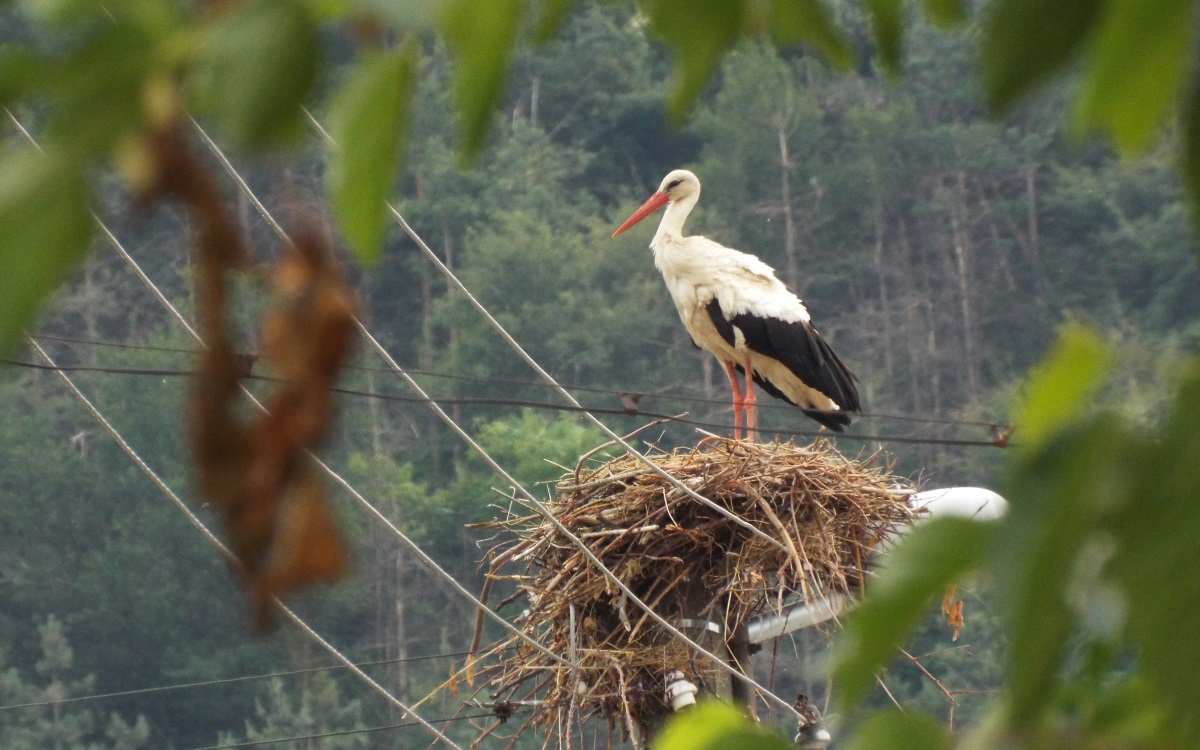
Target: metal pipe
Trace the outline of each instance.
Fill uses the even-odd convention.
[[[855,601],[853,597],[839,592],[835,592],[818,601],[798,603],[782,613],[771,615],[763,615],[753,619],[747,627],[747,639],[749,643],[755,644],[774,639],[791,632],[823,622],[837,615]]]
[[[990,490],[974,487],[956,487],[920,492],[910,497],[908,503],[913,512],[913,521],[917,524],[936,517],[962,517],[980,520],[993,520],[1001,518],[1007,513],[1008,503],[1002,496]],[[839,592],[833,592],[816,601],[798,603],[781,613],[759,616],[750,621],[747,628],[749,643],[756,644],[832,619],[857,601],[853,596]],[[907,526],[896,529],[875,551],[876,555],[885,554],[892,543],[912,527]]]

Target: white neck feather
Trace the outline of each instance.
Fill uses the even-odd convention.
[[[657,246],[664,237],[670,237],[680,240],[683,236],[683,227],[686,220],[699,199],[699,190],[679,200],[669,203],[652,241],[651,246]]]

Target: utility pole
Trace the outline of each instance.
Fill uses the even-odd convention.
[[[744,624],[732,632],[725,642],[729,665],[740,674],[752,678],[752,665],[751,661],[752,651],[748,635],[748,628]],[[731,699],[734,703],[739,704],[750,718],[757,720],[757,714],[754,701],[754,693],[748,682],[731,674],[729,675]]]

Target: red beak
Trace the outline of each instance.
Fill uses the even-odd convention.
[[[656,192],[615,231],[612,236],[615,237],[641,221],[649,215],[663,206],[671,200],[666,192]]]

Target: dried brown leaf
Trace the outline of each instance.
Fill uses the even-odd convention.
[[[267,624],[273,597],[310,584],[326,582],[345,573],[348,557],[325,501],[324,491],[307,454],[329,429],[333,408],[330,388],[349,354],[355,303],[317,231],[302,231],[295,246],[289,249],[272,274],[277,303],[263,320],[264,357],[280,382],[268,398],[268,413],[248,422],[239,416],[239,383],[254,363],[235,353],[228,325],[230,315],[227,276],[249,257],[241,235],[225,207],[218,186],[176,126],[151,136],[158,163],[158,182],[148,197],[180,200],[196,218],[196,283],[200,329],[208,348],[202,356],[191,400],[192,441],[198,485],[222,515],[232,549],[253,597],[257,622]]]

